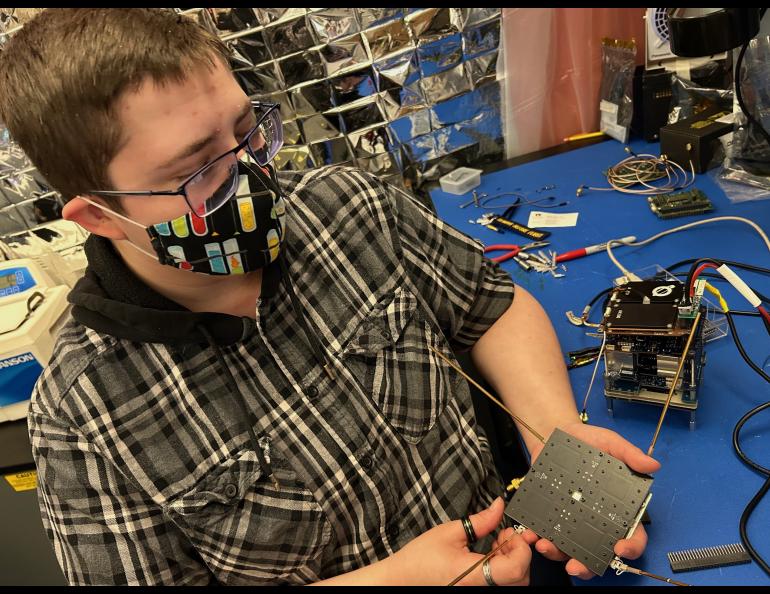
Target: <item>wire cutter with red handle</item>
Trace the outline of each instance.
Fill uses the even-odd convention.
[[[499,244],[487,246],[484,250],[485,254],[496,251],[507,250],[507,252],[501,255],[490,258],[494,262],[500,263],[516,257],[524,251],[549,245],[549,242],[540,242],[535,242],[521,246],[510,244]]]

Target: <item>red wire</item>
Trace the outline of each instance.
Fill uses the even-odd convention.
[[[710,268],[715,269],[719,268],[716,264],[710,263],[705,263],[695,270],[692,278],[692,282],[689,290],[690,300],[693,297],[694,293],[695,282],[698,276],[705,270]],[[761,305],[757,307],[759,312],[766,322],[770,325],[770,313]]]
[[[711,263],[706,263],[697,268],[693,275],[690,288],[689,289],[689,295],[691,300],[694,293],[695,282],[697,278],[704,270],[709,268],[716,269],[719,267],[715,264]]]

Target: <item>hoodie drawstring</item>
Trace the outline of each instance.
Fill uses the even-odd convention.
[[[254,432],[252,415],[247,408],[242,394],[233,375],[224,358],[222,351],[207,328],[199,323],[198,328],[213,349],[221,368],[224,370],[226,382],[245,419],[249,436],[256,452],[260,467],[264,475],[272,479],[276,489],[280,489],[280,485],[274,474],[270,463]],[[331,379],[335,378],[333,367],[325,352],[317,335],[310,329],[308,321],[301,307],[288,272],[288,267],[283,257],[278,258],[282,274],[286,281],[292,307],[309,342],[317,361]]]
[[[225,371],[226,382],[245,419],[249,436],[255,450],[260,468],[264,476],[272,480],[277,490],[280,490],[280,484],[273,472],[271,464],[259,442],[254,432],[253,427],[254,424],[252,415],[246,406],[241,392],[225,360],[219,345],[216,343],[208,329],[202,325],[198,325],[199,329],[213,349],[221,368]]]

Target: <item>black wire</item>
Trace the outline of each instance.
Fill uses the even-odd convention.
[[[521,204],[526,201],[526,197],[522,194],[518,192],[505,192],[490,196],[485,196],[479,200],[478,206],[484,208],[501,208],[505,207],[499,205],[490,207],[486,206],[491,202],[505,196],[515,196],[516,200],[508,205],[505,206],[516,206]]]
[[[586,307],[588,307],[588,311],[584,314],[586,322],[590,316],[591,310],[595,304],[602,296],[607,295],[607,297],[604,302],[602,306],[602,312],[606,307],[609,299],[609,295],[616,287],[610,287],[603,290],[594,296],[589,302]]]
[[[718,274],[706,273],[702,273],[699,277],[705,277],[711,279],[727,282],[727,279]],[[764,302],[770,303],[770,299],[752,287],[748,287]],[[681,277],[685,277],[688,273],[673,273],[672,272],[673,276]]]
[[[745,414],[734,427],[732,438],[734,448],[736,453],[743,462],[766,477],[766,481],[747,505],[740,518],[739,529],[741,540],[749,555],[766,573],[770,576],[770,566],[754,548],[748,536],[747,525],[751,515],[770,488],[770,470],[753,461],[743,451],[740,445],[740,432],[744,425],[754,416],[770,407],[770,401],[757,406]],[[747,364],[766,381],[770,384],[770,376],[755,364],[747,354],[741,341],[732,318],[733,312],[725,312],[733,339],[740,354]]]
[[[739,442],[740,436],[740,431],[747,421],[754,415],[766,408],[770,408],[770,401],[756,407],[744,415],[738,422],[735,427],[733,434],[733,445],[738,455],[745,463],[761,473],[770,475],[770,470],[759,465],[753,461],[743,452]],[[736,329],[732,316],[732,312],[727,312],[726,317],[735,343],[741,356],[752,369],[766,381],[770,384],[770,376],[750,359],[745,350]]]
[[[746,311],[730,310],[729,313],[734,316],[760,317],[762,317],[760,313],[755,311]],[[727,312],[723,312],[721,313],[725,313]]]
[[[724,260],[700,259],[691,258],[677,262],[665,268],[665,270],[670,271],[676,276],[687,276],[689,280],[689,273],[673,273],[673,270],[683,265],[692,263],[695,268],[703,261],[718,262],[722,264],[755,272],[770,274],[770,269],[733,261]],[[616,287],[610,287],[598,293],[588,302],[587,306],[589,309],[586,319],[590,316],[590,311],[596,303],[601,297],[610,293]],[[726,280],[721,275],[715,274],[703,273],[701,276],[718,280]],[[770,303],[770,298],[762,294],[752,287],[750,287],[759,298],[764,302]],[[746,315],[759,316],[760,314],[752,312],[731,312],[737,315]]]
[[[744,263],[720,259],[718,261],[729,266],[770,275],[770,269]],[[666,270],[672,271],[685,264],[689,264],[697,261],[696,257],[690,259],[682,260],[666,268]]]
[[[739,420],[734,429],[733,438],[733,445],[737,454],[746,465],[749,466],[761,474],[770,476],[770,470],[751,460],[743,451],[740,445],[740,432],[745,424],[755,415],[770,407],[770,402],[762,404],[748,412]]]
[[[750,556],[764,572],[770,575],[770,566],[757,551],[752,544],[748,534],[748,523],[753,512],[770,489],[770,470],[753,461],[743,450],[740,444],[740,433],[745,424],[756,415],[770,407],[770,402],[766,402],[754,408],[745,414],[736,424],[733,431],[732,439],[735,452],[744,463],[767,478],[763,485],[746,506],[739,521],[739,534],[745,549]],[[757,312],[751,311],[732,311],[724,312],[730,328],[733,339],[740,354],[747,364],[770,384],[770,376],[766,373],[753,362],[744,349],[733,320],[733,316],[743,316],[756,317],[761,315]],[[596,303],[602,296],[609,293],[614,288],[608,288],[596,295],[589,303],[589,307]],[[696,260],[687,275],[689,287],[691,277],[698,265],[705,260]],[[770,333],[770,327],[762,317],[766,328]],[[678,263],[668,269],[675,268],[682,263]],[[737,266],[735,262],[729,265]],[[719,276],[715,278],[723,278]]]
[[[743,60],[745,53],[749,46],[750,41],[746,41],[740,51],[736,62],[735,79],[734,84],[737,103],[749,123],[753,124],[762,135],[770,147],[770,134],[764,128],[750,113],[743,99],[741,80],[741,73]]]
[[[693,276],[695,272],[701,264],[707,263],[711,263],[720,265],[724,263],[720,260],[716,260],[711,258],[702,258],[694,261],[689,270],[685,283],[685,297],[684,295],[685,302],[689,302],[689,293],[691,285],[693,280]]]
[[[770,567],[753,546],[748,536],[747,525],[752,513],[770,489],[770,470],[753,461],[743,451],[740,444],[740,432],[744,425],[753,417],[764,410],[770,408],[770,402],[759,405],[748,412],[737,423],[733,431],[733,446],[739,458],[747,465],[768,478],[762,487],[747,505],[742,514],[739,525],[739,531],[742,542],[750,557],[770,576]],[[733,339],[740,354],[747,364],[764,379],[770,384],[770,376],[766,373],[753,362],[744,349],[733,320],[733,316],[745,316],[756,317],[761,315],[757,312],[749,311],[730,311],[725,313]],[[702,262],[715,262],[710,259],[698,259],[679,262],[667,269],[671,270],[685,263],[694,262],[687,275],[688,281],[686,287],[690,285],[692,274]],[[601,297],[612,291],[615,287],[611,287],[602,291],[592,298],[589,304],[589,308],[595,304]],[[738,265],[740,263],[721,261],[731,266],[749,269],[749,265]],[[770,327],[762,317],[766,328],[770,333]],[[768,300],[758,294],[761,300]],[[717,279],[723,277],[714,275]]]
[[[563,201],[557,204],[540,204],[543,202],[556,200],[556,196],[548,196],[539,198],[535,200],[527,200],[525,195],[518,192],[506,192],[490,196],[486,196],[479,200],[479,207],[488,210],[502,208],[506,209],[503,214],[504,218],[512,216],[513,212],[522,206],[538,206],[538,208],[555,208],[567,205],[568,201]],[[515,201],[505,205],[499,205],[489,206],[489,203],[502,197],[509,196],[517,196]]]
[[[721,264],[754,272],[770,275],[770,269],[733,261],[717,259],[689,259],[680,261],[666,268],[670,272],[685,264],[693,263],[687,278],[687,282],[686,286],[689,287],[691,280],[691,275],[701,262],[707,261]],[[755,294],[764,302],[770,303],[770,298],[758,292],[751,287]]]
[[[36,311],[43,302],[46,296],[36,290],[27,300],[26,307],[27,305],[27,310],[26,314],[20,322],[13,328],[0,332],[0,335],[8,334],[17,330],[23,326],[29,319],[34,311]]]
[[[693,278],[692,278],[695,272],[702,263],[710,263],[722,265],[734,266],[738,268],[750,269],[749,265],[710,258],[701,258],[694,261],[689,270],[685,284],[686,291],[689,291]],[[758,298],[765,302],[769,301],[767,297],[754,291]],[[770,273],[770,270],[753,267],[750,268],[756,269],[753,271],[758,271],[757,269]],[[688,299],[689,292],[686,293],[685,298]]]
[[[728,311],[730,312],[725,312],[730,328],[733,333],[733,337],[740,354],[751,368],[755,371],[766,381],[770,384],[770,376],[760,368],[749,358],[735,329],[734,323],[732,323],[731,317],[734,315],[744,315],[750,312],[736,312]],[[770,469],[766,471],[770,474]]]
[[[770,478],[769,476],[763,485],[746,507],[740,519],[739,528],[740,536],[745,548],[754,561],[770,576],[770,567],[754,548],[748,536],[747,525],[749,518],[759,503],[770,489]]]
[[[607,294],[611,292],[614,288],[615,287],[609,287],[599,293],[591,299],[588,304],[589,306],[593,306],[602,296]]]

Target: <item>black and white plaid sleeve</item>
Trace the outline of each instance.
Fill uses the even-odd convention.
[[[514,294],[514,285],[509,275],[501,267],[484,256],[482,245],[439,219],[427,208],[406,192],[384,183],[394,213],[395,229],[403,257],[403,262],[419,292],[429,305],[453,348],[459,350],[471,348],[475,343],[511,305]]]
[[[195,550],[179,529],[164,515],[162,509],[128,481],[101,452],[76,429],[42,411],[32,409],[28,417],[32,445],[38,473],[38,492],[43,525],[52,543],[56,557],[70,585],[202,585],[211,583],[212,577]]]

